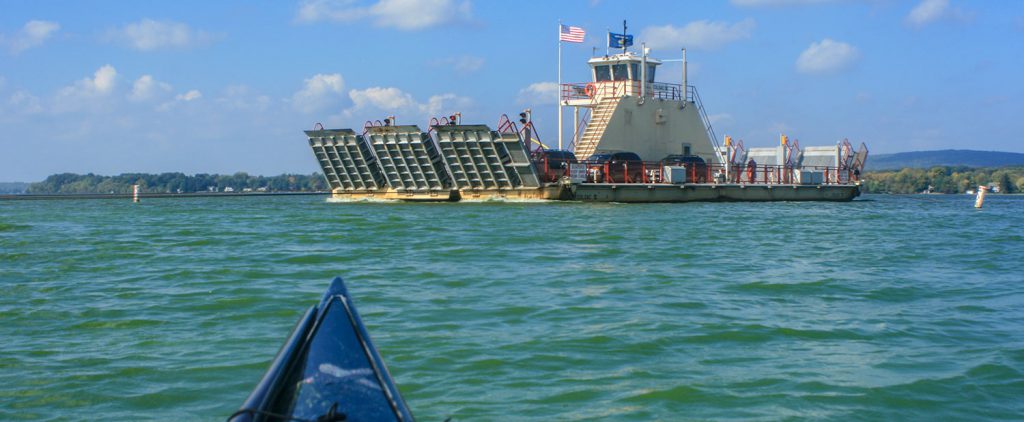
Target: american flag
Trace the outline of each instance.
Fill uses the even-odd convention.
[[[560,25],[560,33],[559,40],[565,42],[580,43],[584,42],[585,31],[582,28],[578,27],[564,25]]]

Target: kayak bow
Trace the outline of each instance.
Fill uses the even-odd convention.
[[[336,276],[317,307],[311,307],[298,322],[264,376],[238,412],[227,418],[231,422],[284,421],[410,421],[414,419],[378,352],[371,341],[342,279]]]

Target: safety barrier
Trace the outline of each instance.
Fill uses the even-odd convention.
[[[787,166],[767,165],[748,166],[744,165],[726,167],[719,164],[700,164],[696,165],[685,165],[685,183],[717,183],[773,185],[812,184],[816,185],[845,184],[856,182],[859,178],[859,173],[852,169],[841,169],[834,167],[812,166],[797,168]],[[665,163],[655,162],[624,162],[620,163],[584,161],[569,164],[564,167],[551,169],[546,156],[537,159],[537,166],[541,172],[542,179],[547,182],[554,182],[565,176],[570,178],[572,166],[584,166],[586,177],[581,183],[652,184],[665,184],[680,183],[672,180],[666,172]]]
[[[641,83],[637,81],[625,80],[627,81],[611,81],[580,83],[566,83],[561,85],[561,97],[562,101],[579,100],[589,100],[598,97],[620,97],[626,95],[639,96],[641,91]],[[648,83],[646,89],[646,95],[650,98],[681,101],[683,96],[682,84],[658,83]],[[694,92],[691,85],[688,93],[688,100],[692,100]]]

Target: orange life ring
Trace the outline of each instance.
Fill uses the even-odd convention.
[[[596,93],[596,87],[593,83],[589,83],[585,86],[584,92],[585,96],[593,98]]]

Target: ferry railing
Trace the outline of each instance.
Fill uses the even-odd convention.
[[[497,127],[497,132],[502,133],[520,133],[516,125],[506,114],[502,114],[499,119]]]
[[[686,88],[688,100],[693,102],[696,105],[703,122],[705,125],[707,135],[715,147],[715,150],[721,150],[718,140],[711,123],[710,118],[705,109],[698,91],[695,86],[689,84]]]
[[[686,165],[686,183],[703,184],[787,185],[812,184],[830,185],[850,183],[859,180],[853,170],[822,166],[807,166],[799,168],[781,165],[732,165],[727,169],[723,164]],[[661,162],[630,162],[618,163],[591,161],[580,161],[572,164],[586,166],[586,177],[583,183],[646,184],[671,184],[665,170],[665,164]],[[547,156],[535,155],[535,162],[541,171],[543,180],[554,183],[564,176],[569,176],[569,163],[562,167],[552,169]],[[801,183],[797,175],[797,171],[821,174],[820,182]]]
[[[546,145],[542,141],[538,131],[532,121],[528,121],[519,132],[521,137],[527,144],[527,149],[532,153],[536,153],[548,149]],[[526,129],[530,129],[530,135],[528,140],[526,136]]]
[[[562,101],[583,100],[593,100],[597,97],[619,97],[627,95],[639,96],[641,91],[641,81],[627,80],[622,81],[609,81],[582,83],[565,83],[561,85],[561,97]],[[682,85],[668,83],[654,82],[647,84],[646,95],[650,98],[681,101],[683,97]],[[693,92],[688,90],[687,99],[693,99]]]
[[[443,116],[439,119],[435,117],[431,117],[428,122],[428,134],[434,133],[437,126],[447,126],[451,124],[448,117]]]

